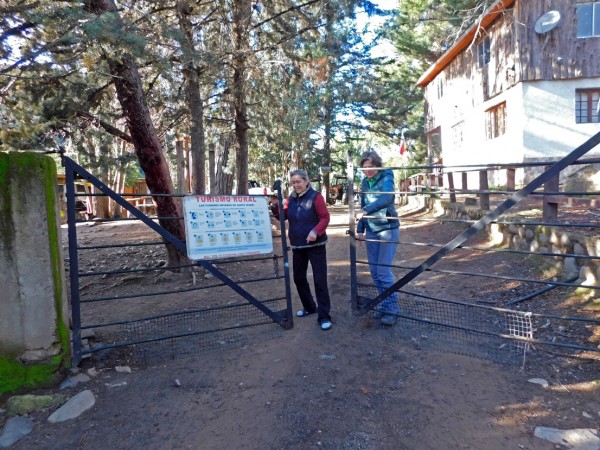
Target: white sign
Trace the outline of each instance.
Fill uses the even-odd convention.
[[[192,195],[184,197],[183,203],[185,219],[186,240],[188,257],[193,260],[225,258],[249,255],[273,253],[273,247],[269,211],[266,197],[259,196],[227,195]]]

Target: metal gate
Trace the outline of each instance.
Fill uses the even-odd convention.
[[[593,261],[595,265],[600,258],[597,252],[558,253],[551,249],[511,249],[488,246],[484,248],[464,245],[467,240],[491,225],[519,227],[545,231],[567,226],[600,229],[600,223],[562,223],[558,220],[522,223],[524,221],[496,220],[525,198],[550,198],[555,200],[558,196],[598,196],[600,192],[558,192],[558,174],[572,164],[600,163],[600,160],[579,160],[600,143],[600,132],[565,157],[558,161],[518,191],[508,189],[504,191],[487,189],[471,190],[454,188],[451,173],[453,168],[448,166],[424,166],[416,168],[439,173],[443,168],[449,175],[449,189],[437,188],[429,181],[416,189],[403,189],[392,193],[405,199],[413,196],[446,198],[455,203],[457,195],[475,194],[481,202],[489,201],[489,195],[503,195],[509,197],[477,221],[444,217],[437,219],[402,218],[402,223],[424,220],[440,223],[459,223],[469,227],[447,243],[411,242],[400,237],[399,248],[418,246],[436,250],[416,265],[401,261],[402,253],[398,251],[392,267],[397,281],[386,289],[377,289],[368,275],[368,261],[358,256],[354,221],[350,220],[351,301],[353,311],[359,316],[375,312],[379,304],[391,294],[398,293],[400,307],[398,332],[421,344],[468,355],[483,357],[502,362],[523,361],[533,348],[568,355],[600,357],[600,321],[594,313],[579,317],[565,316],[541,307],[539,311],[530,310],[532,303],[524,303],[555,288],[599,290],[598,284],[583,281],[577,276],[559,280],[528,277],[520,273],[510,276],[495,274],[491,267],[483,267],[477,272],[464,272],[447,264],[438,269],[433,266],[444,261],[455,250],[466,252],[504,252],[519,256],[536,254],[552,258],[570,258],[576,261]],[[518,288],[505,293],[508,300],[499,306],[491,306],[486,298],[466,301],[467,293],[452,291],[452,277],[461,277],[464,287],[466,276],[473,280],[472,292],[481,292],[487,280],[516,284]],[[480,171],[479,179],[487,183],[487,174],[481,175],[486,169],[497,170],[503,165],[485,165],[461,166],[461,170]],[[354,198],[354,174],[362,169],[355,169],[349,156],[347,169],[348,177],[348,198]],[[432,294],[427,286],[428,281],[412,282],[419,276],[437,277],[438,281],[438,295]],[[349,218],[354,217],[355,205],[350,201]],[[406,171],[415,167],[397,167],[390,169]],[[549,165],[545,162],[528,165]],[[536,191],[543,186],[545,191]]]
[[[61,157],[66,176],[67,221],[68,233],[68,263],[72,317],[73,365],[79,365],[82,359],[94,353],[116,348],[133,346],[142,353],[147,353],[160,344],[159,352],[170,351],[177,352],[183,347],[195,352],[202,346],[213,346],[242,339],[252,339],[252,331],[265,326],[269,329],[291,329],[293,325],[285,224],[281,222],[280,253],[247,258],[232,258],[224,260],[201,260],[177,267],[167,267],[163,260],[156,264],[143,264],[133,267],[116,264],[122,255],[142,250],[151,255],[158,254],[148,248],[164,248],[167,243],[186,255],[186,244],[159,225],[157,219],[183,220],[183,217],[160,218],[147,215],[127,200],[127,194],[117,193],[62,152]],[[78,242],[78,225],[105,226],[112,223],[130,223],[135,220],[159,235],[161,240],[94,244]],[[96,192],[82,194],[88,196],[107,196],[123,208],[130,217],[121,219],[100,221],[78,220],[78,198],[82,196],[75,188],[77,178],[85,180],[95,187]],[[121,281],[131,282],[129,289],[104,295],[92,288],[92,293],[82,288],[81,279],[119,277]],[[155,283],[142,276],[151,273],[168,274],[184,268],[185,283],[170,283],[178,287],[165,290],[152,289],[147,285]],[[115,255],[96,263],[89,263],[85,270],[81,267],[81,252],[115,251]],[[275,283],[278,295],[262,299],[264,283]],[[90,317],[85,316],[82,307],[89,306],[96,309]],[[249,272],[242,267],[253,267],[253,276],[243,276]],[[132,308],[135,299],[141,306]],[[211,291],[213,295],[195,295]],[[193,298],[191,302],[181,298]],[[281,190],[277,193],[281,201]]]

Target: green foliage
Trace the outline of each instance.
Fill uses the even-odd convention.
[[[158,8],[156,2],[144,1],[120,4],[120,10],[99,15],[87,13],[82,2],[33,2],[13,9],[0,19],[4,31],[0,36],[0,89],[4,95],[0,107],[0,144],[6,148],[29,149],[54,149],[56,136],[65,137],[68,152],[77,154],[82,164],[107,173],[125,167],[133,156],[131,149],[123,152],[108,125],[129,134],[105,59],[132,54],[137,61],[144,86],[143,99],[151,111],[153,124],[167,149],[166,135],[189,132],[191,120],[183,94],[184,70],[190,60],[198,74],[205,113],[205,140],[221,149],[223,141],[231,138],[234,122],[232,64],[236,53],[230,38],[234,26],[231,2],[210,4],[189,0],[180,17],[170,3]],[[348,0],[299,6],[286,0],[282,2],[265,1],[253,9],[247,26],[248,47],[245,94],[249,123],[249,175],[268,184],[294,166],[304,167],[313,172],[322,164],[345,165],[345,152],[377,140],[381,146],[397,146],[404,129],[411,161],[421,162],[426,154],[422,94],[415,81],[490,0],[401,0],[399,9],[391,15],[380,35],[366,41],[355,20],[358,11],[373,15],[386,15],[369,1]],[[390,60],[372,56],[371,50],[383,38],[391,40],[398,55]],[[191,23],[192,53],[184,45],[188,37],[181,25],[182,17]]]
[[[402,0],[397,16],[386,26],[386,34],[394,43],[400,55],[411,60],[417,61],[424,69],[433,63],[479,15],[485,8],[491,4],[493,0]]]
[[[408,147],[404,166],[427,164],[427,145],[424,127],[424,107],[422,90],[415,85],[421,75],[452,45],[454,41],[478,16],[485,8],[491,4],[491,0],[402,0],[397,12],[384,26],[383,35],[394,44],[398,57],[381,65],[378,70],[381,80],[380,104],[370,120],[379,121],[392,129],[404,128]],[[408,170],[416,174],[418,170]]]
[[[81,30],[89,41],[101,47],[105,46],[113,51],[120,50],[132,53],[137,56],[143,56],[148,42],[144,36],[135,26],[124,28],[119,14],[115,12],[109,12],[89,19],[82,25]]]

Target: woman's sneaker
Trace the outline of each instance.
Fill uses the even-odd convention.
[[[327,320],[323,320],[320,325],[322,330],[327,331],[325,330],[329,330],[332,326],[332,325],[331,321]]]
[[[297,310],[296,316],[299,317],[305,317],[309,315],[316,313],[314,312],[309,312],[303,309],[298,311]]]
[[[381,317],[380,321],[382,325],[389,326],[393,326],[397,323],[398,319],[397,315],[391,314],[383,314]]]

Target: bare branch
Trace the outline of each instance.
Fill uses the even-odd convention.
[[[38,51],[29,52],[13,64],[1,70],[0,71],[0,75],[7,73],[18,67],[25,62],[33,60],[44,52],[49,51],[53,48],[57,47],[63,40],[63,38],[76,27],[73,26],[67,29],[63,35],[53,41],[48,43],[37,50]]]
[[[108,123],[95,117],[91,113],[81,110],[76,111],[77,116],[85,118],[90,120],[99,125],[106,131],[110,134],[120,138],[129,143],[133,143],[132,139],[130,136],[119,129]]]
[[[260,27],[266,23],[267,23],[275,19],[292,11],[301,9],[303,7],[316,3],[320,2],[322,0],[311,0],[305,3],[293,6],[260,22],[253,26],[252,29],[255,29]]]
[[[20,24],[3,32],[0,36],[0,42],[2,42],[11,36],[16,36],[21,34],[22,32],[35,27],[36,25],[35,23],[31,22],[27,22]]]
[[[0,15],[5,16],[9,14],[19,13],[33,9],[40,5],[40,1],[36,1],[30,4],[14,5],[0,8]]]

